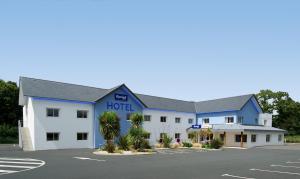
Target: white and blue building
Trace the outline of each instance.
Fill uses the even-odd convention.
[[[104,111],[115,111],[120,118],[121,126],[121,134],[126,134],[131,124],[129,117],[131,113],[137,112],[143,114],[145,121],[143,125],[144,129],[149,132],[148,141],[153,145],[159,140],[162,134],[166,133],[172,137],[174,142],[190,141],[188,133],[192,132],[196,132],[210,127],[213,133],[213,137],[220,137],[224,142],[226,147],[243,147],[247,148],[256,146],[271,145],[284,145],[284,135],[285,131],[277,128],[272,127],[272,116],[268,114],[263,114],[262,110],[253,94],[198,102],[178,100],[134,93],[125,84],[109,89],[98,88],[52,81],[24,77],[20,77],[20,85],[19,104],[23,106],[23,120],[19,125],[19,131],[20,145],[25,150],[40,150],[74,148],[97,148],[105,143],[103,137],[99,132],[99,123],[98,118]],[[206,140],[199,136],[199,141]]]

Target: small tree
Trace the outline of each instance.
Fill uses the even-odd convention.
[[[105,112],[100,116],[99,117],[100,129],[100,133],[103,135],[105,140],[106,140],[106,144],[105,148],[108,152],[113,153],[115,149],[114,142],[114,138],[120,135],[120,120],[116,113],[111,111],[107,111],[109,112]]]
[[[134,149],[138,150],[142,150],[147,147],[145,146],[147,143],[145,140],[145,135],[148,133],[143,129],[142,125],[144,120],[143,117],[143,115],[138,113],[134,113],[132,114],[131,114],[130,118],[132,125],[129,131],[130,139]]]

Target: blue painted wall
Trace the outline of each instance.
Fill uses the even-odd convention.
[[[108,111],[115,111],[119,117],[120,118],[121,132],[122,135],[126,134],[131,125],[131,123],[125,119],[127,119],[127,114],[130,113],[137,112],[141,113],[143,109],[143,106],[125,87],[122,87],[100,100],[96,102],[94,110],[95,110],[94,129],[94,147],[97,148],[105,143],[103,136],[100,134],[99,129],[99,122],[98,118],[103,112]],[[128,100],[126,102],[124,101],[119,101],[115,100],[115,96],[116,92],[118,94],[124,94],[128,96]],[[113,105],[117,103],[119,105]],[[119,104],[122,103],[123,105]]]
[[[256,120],[254,119],[258,119],[259,115],[260,112],[261,114],[261,110],[257,103],[257,102],[253,96],[238,113],[238,116],[243,116],[243,124],[256,125],[257,125]]]

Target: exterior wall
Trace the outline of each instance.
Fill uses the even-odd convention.
[[[66,102],[50,100],[32,99],[31,97],[31,101],[33,109],[33,116],[28,118],[29,120],[34,119],[34,135],[33,145],[35,150],[55,149],[72,148],[93,148],[93,119],[94,115],[93,108],[93,104],[87,104],[72,102]],[[46,108],[60,108],[59,117],[46,117]],[[59,141],[46,141],[46,132],[59,132]],[[84,140],[80,141],[77,140],[77,132],[88,132],[88,140]],[[77,118],[77,110],[88,110],[88,118]]]
[[[237,121],[237,113],[234,111],[230,112],[223,112],[213,113],[197,114],[197,122],[198,126],[199,124],[203,126],[201,127],[211,127],[210,125],[215,124],[226,124],[225,121],[225,117],[234,117],[234,123],[238,122]],[[209,118],[209,125],[208,125],[203,123],[203,119],[205,118]]]
[[[166,133],[173,138],[173,142],[175,142],[175,133],[180,133],[181,142],[182,141],[187,141],[188,139],[186,129],[192,126],[192,124],[195,124],[196,116],[194,113],[188,113],[171,111],[155,110],[148,109],[144,109],[143,111],[143,115],[150,115],[151,117],[151,121],[145,121],[143,125],[143,127],[146,131],[150,132],[150,136],[149,143],[152,145],[154,145],[160,137],[160,133]],[[160,118],[161,116],[165,116],[167,117],[166,122],[160,122]],[[178,117],[182,119],[180,119],[180,123],[175,123],[175,117]],[[187,123],[189,118],[193,119],[193,123],[191,124]]]
[[[243,116],[243,124],[250,125],[258,125],[258,120],[260,111],[258,109],[256,105],[254,100],[252,99],[251,98],[239,112],[238,110],[238,116]],[[257,118],[257,123],[256,121]]]
[[[139,103],[135,97],[131,95],[129,91],[125,88],[120,88],[112,93],[112,94],[106,96],[95,104],[95,110],[94,127],[95,125],[94,132],[95,137],[94,148],[98,148],[105,143],[103,136],[100,134],[99,129],[99,121],[98,119],[101,114],[106,111],[115,111],[120,119],[121,131],[121,135],[123,135],[127,133],[131,125],[130,121],[127,121],[127,114],[136,112],[141,113],[142,113],[142,104]],[[129,96],[127,101],[119,101],[115,99],[115,94],[121,94]],[[119,107],[118,109],[111,106],[111,104],[117,104],[123,103],[123,108]],[[127,107],[124,106],[127,105]]]
[[[270,127],[272,127],[272,114],[264,113],[263,114],[259,114],[259,125],[264,125]],[[263,122],[266,121],[266,123]]]
[[[274,132],[256,131],[253,131],[249,132],[245,132],[242,134],[247,135],[247,142],[243,142],[243,147],[246,148],[250,148],[258,146],[275,145],[283,145],[284,143],[284,133],[282,132]],[[225,146],[228,147],[241,147],[241,143],[239,142],[235,142],[235,135],[239,135],[242,133],[240,132],[226,132],[226,137]],[[251,136],[252,134],[256,134],[256,142],[251,142]],[[271,135],[270,142],[266,142],[266,135],[269,134]],[[282,135],[282,140],[280,141],[278,141],[278,135]],[[215,132],[214,137],[219,137],[219,134],[221,133],[216,133]]]
[[[26,118],[25,116],[26,121],[24,122],[23,123],[24,127],[28,127],[32,144],[33,145],[33,149],[35,150],[35,146],[36,140],[37,137],[35,136],[36,132],[35,130],[36,126],[35,125],[35,120],[36,122],[34,111],[32,98],[28,98],[26,105],[23,108],[23,114],[25,113]]]

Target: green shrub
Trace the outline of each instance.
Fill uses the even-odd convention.
[[[193,146],[192,143],[188,142],[182,142],[183,146],[184,147],[188,147],[189,148]]]
[[[3,144],[7,144],[18,143],[18,127],[13,126],[5,124],[1,124],[3,125],[0,125],[0,143]]]
[[[173,139],[169,136],[166,134],[163,135],[162,143],[163,141],[163,146],[166,148],[170,148],[170,145]]]
[[[287,143],[300,143],[300,135],[288,135],[290,136],[285,136],[285,139]]]
[[[218,149],[222,147],[223,145],[223,143],[221,139],[217,138],[216,138],[212,140],[210,146],[211,144],[211,148]]]
[[[121,149],[127,151],[129,150],[130,146],[130,141],[128,136],[126,134],[125,136],[121,136],[118,138],[118,142],[117,142],[119,149]]]

